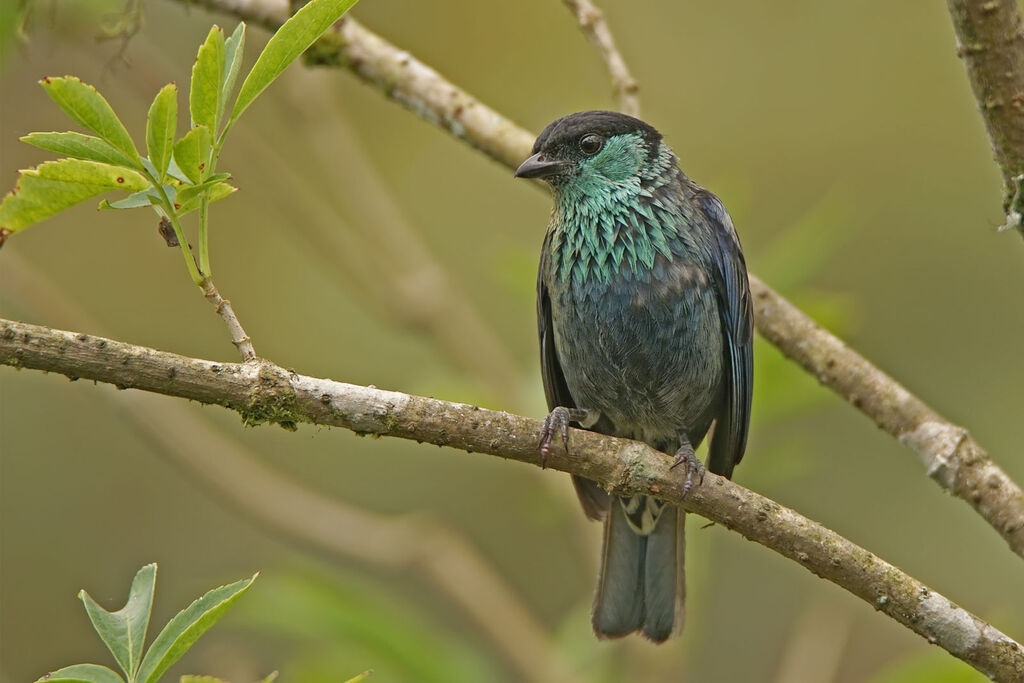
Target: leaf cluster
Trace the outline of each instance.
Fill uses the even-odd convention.
[[[271,38],[234,96],[245,48],[246,26],[241,22],[228,38],[218,26],[213,26],[198,51],[191,75],[188,104],[191,126],[178,138],[178,92],[175,83],[166,84],[155,96],[147,114],[144,157],[110,104],[95,88],[72,76],[44,78],[40,83],[48,95],[76,123],[88,132],[33,132],[21,138],[25,142],[64,157],[21,172],[16,186],[0,204],[0,245],[9,236],[90,198],[120,190],[130,193],[121,199],[100,201],[100,209],[127,209],[150,207],[173,227],[177,243],[193,281],[201,287],[211,274],[208,246],[207,206],[236,192],[229,173],[216,171],[220,155],[230,130],[255,99],[304,51],[357,0],[312,0],[289,19]],[[179,219],[198,210],[199,219],[197,260]]]
[[[90,663],[73,665],[50,673],[38,679],[37,683],[154,683],[209,629],[213,626],[252,584],[259,575],[211,590],[180,612],[166,624],[144,653],[144,646],[153,603],[157,566],[154,562],[141,568],[133,580],[126,605],[115,613],[104,609],[83,590],[79,594],[93,627],[113,656],[124,676],[105,666]]]

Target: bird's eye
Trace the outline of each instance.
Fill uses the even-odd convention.
[[[592,156],[601,150],[605,141],[600,135],[594,134],[589,134],[581,137],[579,144],[581,151],[588,156]]]

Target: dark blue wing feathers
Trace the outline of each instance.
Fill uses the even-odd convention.
[[[717,419],[711,446],[708,466],[711,471],[729,477],[742,458],[745,450],[750,420],[753,380],[753,319],[752,304],[744,258],[732,222],[719,199],[709,192],[702,191],[698,200],[715,237],[713,251],[715,286],[725,338],[725,388],[722,408]]]
[[[559,406],[570,408],[578,407],[570,394],[555,347],[549,294],[543,280],[543,271],[548,254],[550,234],[545,240],[537,286],[537,315],[543,385],[549,411]]]

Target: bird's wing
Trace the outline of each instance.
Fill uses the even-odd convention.
[[[745,263],[738,237],[731,219],[718,198],[709,192],[703,190],[697,199],[709,223],[715,239],[712,246],[714,282],[725,339],[725,389],[723,406],[718,416],[710,448],[709,469],[728,478],[744,455],[750,419],[753,381],[753,364],[752,347],[753,317],[751,297]]]
[[[568,388],[555,345],[549,293],[544,281],[544,274],[549,252],[551,235],[549,231],[543,246],[537,286],[537,315],[543,385],[549,410],[559,407],[574,408],[578,407]],[[603,519],[609,506],[609,496],[598,484],[573,474],[572,479],[578,497],[587,517],[596,520]]]

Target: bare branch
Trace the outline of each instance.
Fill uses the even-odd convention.
[[[919,455],[933,479],[976,509],[1008,543],[1013,551],[1024,558],[1024,493],[961,426],[954,425],[827,331],[752,274],[750,283],[755,295],[755,319],[762,336]],[[379,86],[386,95],[513,170],[530,152],[535,136],[444,79],[440,74],[368,30],[348,16],[314,47],[317,62],[346,67],[365,81]],[[285,0],[197,0],[203,6],[275,29],[288,17]]]
[[[616,46],[609,27],[601,11],[589,0],[563,0],[564,3],[575,16],[582,31],[597,48],[606,66],[612,82],[614,98],[620,111],[635,117],[640,116],[640,106],[638,94],[639,87],[637,82],[630,73],[625,61]]]
[[[11,321],[0,321],[0,364],[42,370],[219,405],[238,411],[248,423],[273,422],[290,427],[300,422],[343,427],[359,433],[411,439],[540,465],[537,444],[540,421],[472,406],[299,375],[265,361],[236,364],[215,363],[100,338]],[[580,430],[571,430],[572,454],[558,448],[546,459],[549,467],[596,480],[617,496],[651,495],[703,516],[773,550],[856,595],[890,617],[988,675],[999,680],[1024,680],[1024,649],[1012,639],[888,563],[818,523],[726,479],[709,473],[702,485],[682,499],[680,478],[670,471],[671,458],[641,443]]]
[[[1017,177],[1024,173],[1024,29],[1017,0],[947,0],[957,40],[957,53],[963,60],[988,133],[990,143],[1004,180],[1004,209],[1009,217],[1007,225],[1013,224],[1013,214],[1020,211],[1010,205],[1017,194]],[[1018,216],[1017,225],[1011,226],[1020,229]]]

